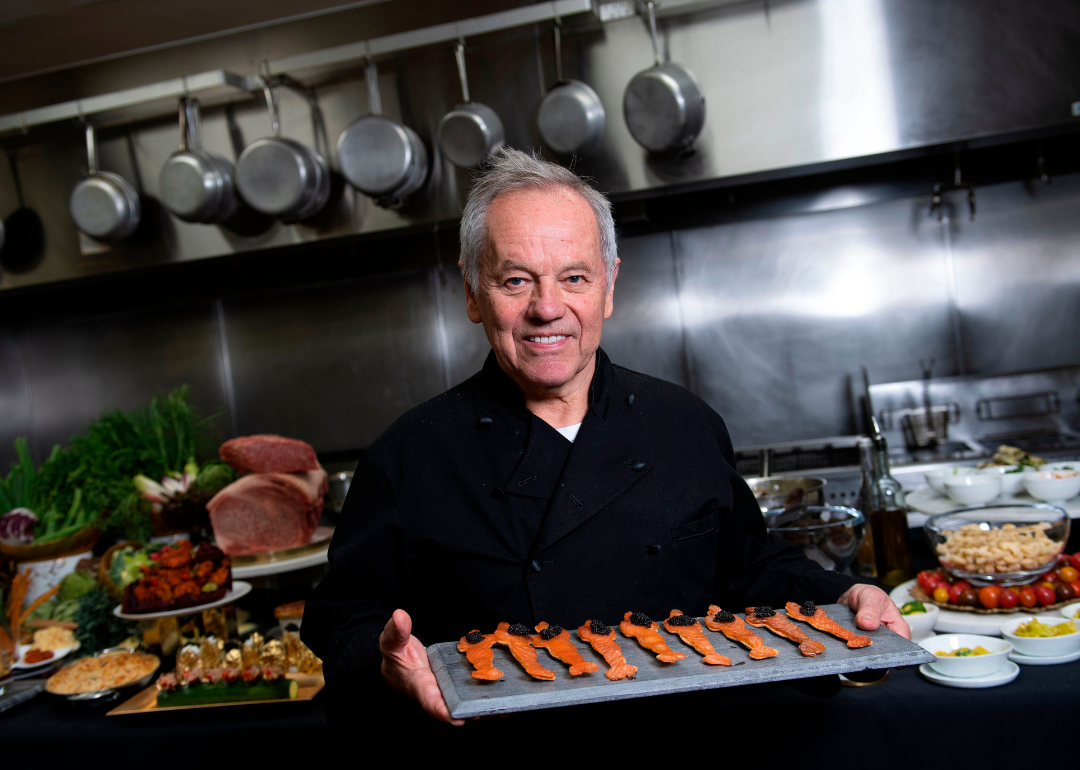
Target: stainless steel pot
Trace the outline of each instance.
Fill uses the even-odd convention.
[[[88,175],[75,186],[69,201],[69,211],[78,229],[93,238],[102,241],[117,241],[131,235],[138,226],[141,215],[141,206],[138,194],[128,181],[115,173],[99,170],[98,165],[95,128],[89,122],[86,127],[86,139],[88,162]]]
[[[232,164],[223,157],[203,150],[201,144],[201,125],[199,101],[185,98],[179,102],[179,150],[166,159],[159,176],[159,191],[163,205],[180,219],[190,222],[212,224],[224,220],[234,212],[238,203],[234,187]]]
[[[606,122],[606,113],[598,95],[591,87],[581,81],[564,79],[561,58],[561,30],[558,22],[553,26],[557,85],[546,94],[538,110],[537,121],[539,132],[545,144],[558,154],[583,156],[591,155],[598,147],[602,139]]]
[[[330,196],[329,169],[321,155],[298,142],[281,136],[277,88],[266,84],[264,92],[271,119],[273,135],[257,140],[246,147],[239,157],[236,167],[236,187],[242,198],[255,210],[290,223],[309,218],[323,208]]]
[[[483,104],[471,101],[468,86],[463,43],[459,42],[455,48],[455,53],[464,102],[445,115],[440,122],[438,130],[438,141],[441,152],[456,165],[463,168],[474,168],[478,166],[504,143],[505,136],[504,127],[500,118],[491,108]]]
[[[624,116],[628,127],[635,140],[649,151],[660,153],[689,151],[704,125],[705,115],[705,100],[702,89],[696,78],[687,68],[675,63],[661,63],[657,36],[654,3],[648,2],[646,8],[654,57],[654,66],[635,75],[628,85],[624,95]]]
[[[824,505],[824,488],[828,481],[820,477],[761,477],[745,479],[753,492],[763,513],[768,510],[788,508],[800,505]]]
[[[379,205],[392,208],[402,205],[407,198],[422,187],[428,173],[428,155],[422,140],[411,128],[383,116],[376,63],[368,61],[366,71],[369,105],[369,113],[352,123],[343,130],[337,142],[338,164],[342,174],[349,183],[361,192],[375,199]]]

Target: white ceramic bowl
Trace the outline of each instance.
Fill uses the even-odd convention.
[[[1076,602],[1059,608],[1059,613],[1065,618],[1078,621],[1078,628],[1080,628],[1080,602]]]
[[[938,619],[940,610],[935,604],[923,603],[927,610],[925,614],[909,615],[904,615],[903,618],[908,624],[912,634],[912,639],[916,641],[920,640],[933,634],[934,628]]]
[[[1068,500],[1080,494],[1080,471],[1072,470],[1042,470],[1023,473],[1023,483],[1026,490],[1032,497],[1047,502]]]
[[[1029,616],[1005,621],[1001,626],[1001,631],[1003,638],[1012,643],[1018,653],[1035,657],[1050,657],[1069,654],[1080,650],[1080,630],[1074,633],[1058,637],[1023,637],[1015,635],[1015,631],[1022,624],[1028,622],[1033,619]],[[1040,617],[1039,621],[1048,625],[1057,625],[1070,622],[1068,618]]]
[[[997,498],[1001,494],[1002,484],[1000,476],[980,474],[976,473],[946,478],[944,483],[946,492],[951,499],[964,506],[970,506],[987,503]]]
[[[935,661],[928,666],[942,675],[959,678],[969,678],[989,675],[996,672],[1006,663],[1008,654],[1014,649],[1012,643],[1001,638],[969,634],[948,634],[930,637],[919,642],[920,646],[935,654]],[[980,645],[991,654],[957,658],[936,656],[938,652],[954,651],[963,648],[974,648]]]
[[[1047,463],[1037,470],[1046,471],[1054,471],[1069,470],[1080,471],[1080,461],[1073,460],[1075,461],[1065,461],[1061,462]]]
[[[1022,485],[1024,473],[1020,466],[994,466],[978,470],[980,474],[999,477],[1001,481],[1001,491],[1000,495],[1003,497],[1011,497],[1022,491]]]
[[[946,495],[945,482],[946,479],[975,473],[976,469],[971,467],[961,466],[953,466],[948,468],[931,471],[925,474],[925,478],[927,483],[933,490],[942,495]]]

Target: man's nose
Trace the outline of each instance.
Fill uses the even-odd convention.
[[[528,310],[529,316],[534,322],[547,323],[562,317],[565,312],[565,306],[562,300],[557,281],[552,278],[545,277],[536,282],[531,301]]]

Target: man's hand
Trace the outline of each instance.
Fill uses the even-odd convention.
[[[906,638],[911,640],[911,631],[896,605],[882,589],[868,584],[854,584],[837,601],[850,607],[856,614],[856,625],[862,630],[875,630],[883,623],[891,630]]]
[[[380,637],[379,643],[383,658],[381,669],[382,676],[390,687],[416,700],[426,713],[435,719],[459,726],[465,721],[452,719],[437,682],[431,670],[424,645],[415,637],[411,635],[411,617],[403,610],[397,609],[386,625]]]

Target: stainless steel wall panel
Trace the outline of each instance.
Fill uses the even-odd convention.
[[[442,275],[437,278],[441,295],[441,307],[449,361],[449,380],[451,384],[457,384],[469,378],[481,369],[491,349],[482,325],[471,323],[466,312],[466,300],[462,275],[454,263],[444,265]]]
[[[13,443],[14,439],[20,436],[30,437],[31,421],[31,407],[30,394],[21,346],[17,334],[10,329],[0,329],[0,475],[6,476],[11,463],[16,459]]]
[[[982,375],[1080,364],[1080,174],[1055,178],[1050,186],[1038,182],[1001,184],[978,189],[978,214],[973,222],[966,215],[966,201],[957,195],[952,236],[959,306],[964,337],[967,371]]]
[[[84,431],[89,421],[108,408],[132,409],[148,402],[161,392],[186,383],[192,386],[192,403],[205,415],[224,413],[217,425],[223,433],[228,431],[227,398],[224,391],[216,313],[212,304],[203,304],[74,321],[58,325],[25,329],[22,334],[34,406],[32,429],[35,455],[40,462],[55,443],[64,443],[71,435]]]
[[[614,363],[690,388],[684,360],[683,330],[670,233],[650,235],[624,239],[619,245],[621,264],[615,286],[613,315],[605,323],[601,344]]]
[[[445,373],[439,348],[436,304],[428,270],[371,279],[223,301],[237,407],[237,424],[241,434],[271,432],[308,440],[319,452],[344,451],[365,447],[407,409],[445,390]]]
[[[907,379],[918,372],[918,358],[931,354],[949,369],[948,295],[936,221],[926,219],[923,200],[905,200],[813,215],[743,223],[679,232],[676,247],[691,364],[700,394],[727,419],[735,445],[751,445],[856,432],[855,412],[849,396],[848,378],[859,375],[859,365],[866,365],[875,381]]]

